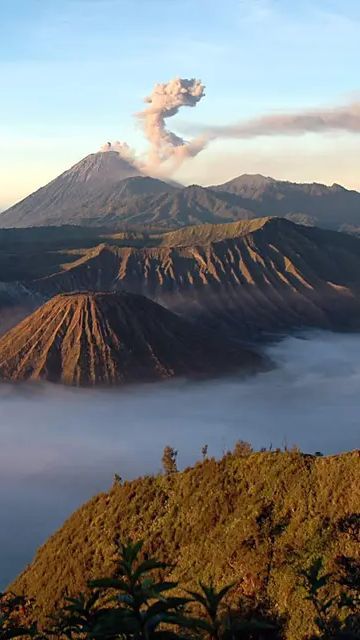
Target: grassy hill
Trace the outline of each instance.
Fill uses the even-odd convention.
[[[324,558],[326,570],[333,570],[339,557],[359,557],[359,532],[356,527],[348,525],[348,517],[360,512],[360,454],[355,452],[329,457],[314,457],[294,451],[253,453],[246,455],[228,454],[221,460],[208,459],[180,473],[147,477],[124,483],[115,482],[110,490],[95,497],[73,514],[63,526],[38,552],[33,562],[11,586],[14,590],[35,598],[38,614],[42,620],[64,596],[66,588],[71,595],[85,588],[87,580],[113,574],[116,543],[118,539],[145,539],[144,551],[175,564],[171,575],[184,585],[194,587],[199,579],[209,582],[212,578],[217,586],[236,581],[236,587],[232,593],[233,605],[241,597],[246,596],[257,601],[269,601],[274,612],[288,615],[287,639],[299,640],[311,631],[314,613],[301,588],[298,572],[319,556]]]

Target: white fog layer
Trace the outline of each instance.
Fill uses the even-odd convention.
[[[185,381],[146,385],[111,391],[67,389],[50,385],[42,386],[0,387],[0,588],[4,585],[31,560],[35,550],[72,511],[93,494],[110,486],[115,472],[126,478],[159,471],[163,446],[170,444],[179,450],[178,460],[180,469],[200,458],[201,447],[208,443],[209,455],[219,456],[239,439],[247,440],[256,448],[297,444],[303,451],[330,454],[359,447],[360,399],[360,336],[318,332],[306,335],[306,339],[291,337],[266,349],[278,368],[249,379],[226,379],[195,384]]]

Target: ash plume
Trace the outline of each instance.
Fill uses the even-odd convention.
[[[360,102],[353,102],[347,105],[289,113],[270,114],[228,125],[204,128],[203,135],[208,141],[220,138],[245,139],[261,136],[290,135],[299,135],[307,133],[322,133],[340,131],[355,133],[360,133]]]
[[[130,157],[134,155],[134,153],[130,147],[126,142],[122,142],[118,140],[119,141],[112,142],[108,141],[101,147],[101,151],[106,152],[111,151],[115,151],[119,153],[121,155],[125,157]]]
[[[100,150],[105,151],[116,151],[142,172],[161,177],[170,176],[186,159],[196,156],[212,141],[219,139],[251,139],[259,136],[300,135],[307,133],[332,133],[337,132],[360,133],[360,102],[356,101],[337,107],[328,107],[290,112],[264,114],[263,116],[240,121],[236,123],[209,127],[205,125],[188,129],[198,133],[192,139],[187,140],[167,128],[167,120],[176,115],[181,107],[195,107],[205,94],[205,87],[199,79],[187,79],[177,77],[166,83],[156,84],[152,92],[144,101],[148,106],[142,111],[135,114],[142,127],[149,144],[149,151],[141,158],[124,142],[106,143]]]
[[[189,141],[186,140],[167,129],[166,124],[167,119],[177,114],[182,106],[195,107],[204,95],[205,88],[200,80],[194,79],[175,78],[166,83],[156,84],[151,94],[143,100],[150,106],[135,115],[141,124],[149,144],[149,150],[144,157],[138,157],[125,141],[107,142],[101,148],[102,152],[115,151],[127,160],[132,162],[140,171],[160,176],[170,175],[180,166],[185,159],[197,155],[207,143],[207,137],[202,135]]]
[[[182,106],[195,107],[204,95],[204,86],[201,81],[193,78],[189,79],[176,78],[167,83],[156,84],[150,95],[144,101],[149,105],[146,109],[138,113],[137,117],[142,123],[145,134],[150,144],[150,150],[148,160],[148,164],[155,167],[169,160],[175,160],[175,165],[181,162],[187,157],[192,157],[201,151],[206,141],[200,138],[191,141],[187,141],[166,128],[166,120],[177,114]]]
[[[122,142],[118,140],[113,142],[108,141],[108,142],[101,146],[100,151],[105,152],[116,151],[120,156],[136,165],[137,164],[137,160],[135,152],[126,142]]]

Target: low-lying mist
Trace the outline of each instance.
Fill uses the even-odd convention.
[[[16,387],[5,385],[0,388],[0,588],[14,577],[32,557],[37,546],[82,502],[98,491],[110,487],[115,472],[126,478],[160,470],[162,450],[167,443],[177,448],[180,469],[200,458],[201,447],[208,443],[210,455],[219,456],[239,439],[250,441],[255,448],[299,445],[302,450],[330,454],[359,447],[360,369],[360,336],[317,332],[301,337],[290,337],[266,349],[278,368],[247,379],[227,379],[198,383],[183,381],[145,385],[111,391],[67,389],[50,385]]]

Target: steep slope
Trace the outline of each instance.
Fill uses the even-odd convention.
[[[133,178],[129,178],[113,184],[106,190],[95,193],[82,202],[80,207],[72,209],[71,216],[67,220],[72,224],[88,224],[96,227],[105,225],[115,228],[125,226],[142,224],[142,217],[145,225],[157,223],[156,218],[152,215],[141,213],[147,210],[149,202],[156,201],[163,194],[171,194],[181,190],[180,186],[176,186],[151,177],[139,176]]]
[[[138,176],[140,172],[129,161],[122,157],[115,151],[101,152],[91,154],[66,171],[51,182],[1,214],[0,223],[1,227],[21,227],[43,225],[59,225],[74,222],[77,218],[84,219],[94,216],[94,211],[83,211],[90,200],[95,197],[95,201],[108,196],[120,181],[130,177]]]
[[[16,591],[34,597],[42,620],[64,596],[67,586],[69,596],[85,588],[87,580],[114,574],[116,540],[145,539],[145,551],[175,564],[171,577],[190,587],[197,587],[199,579],[208,582],[213,578],[216,586],[236,582],[236,587],[232,593],[234,605],[243,594],[256,601],[260,598],[268,599],[277,613],[290,615],[286,638],[294,640],[310,637],[310,623],[314,617],[312,605],[305,597],[299,578],[299,569],[306,567],[318,556],[323,556],[327,571],[334,571],[336,559],[344,555],[359,559],[358,532],[351,522],[359,511],[360,501],[359,479],[360,467],[359,451],[332,457],[318,458],[297,453],[264,452],[241,456],[227,455],[219,462],[212,459],[169,477],[160,476],[146,477],[119,485],[115,484],[109,492],[96,496],[70,517],[60,530],[40,549],[32,563],[11,587]]]
[[[26,284],[33,292],[46,298],[61,292],[92,289],[103,290],[127,290],[145,295],[184,315],[200,319],[213,326],[225,328],[245,337],[257,336],[263,332],[287,331],[292,328],[308,326],[359,330],[360,326],[360,240],[349,235],[297,225],[284,219],[266,218],[261,220],[218,225],[207,225],[188,228],[162,236],[161,246],[150,248],[117,247],[103,244],[87,252],[78,260],[64,267],[63,272]]]
[[[61,295],[51,300],[3,336],[0,340],[0,379],[13,381],[34,380],[46,380],[75,385],[118,384],[167,378],[179,375],[210,375],[237,368],[255,369],[260,363],[260,357],[232,343],[218,339],[187,322],[155,303],[143,297],[125,293],[118,294],[104,293],[90,294]]]
[[[242,199],[244,208],[253,213],[250,217],[269,215],[274,216],[283,216],[301,223],[321,226],[325,228],[348,231],[360,231],[360,193],[354,190],[348,190],[338,184],[334,184],[330,187],[322,184],[314,183],[292,183],[258,175],[249,175],[245,174],[223,184],[211,187],[215,191],[222,193],[227,193]]]

